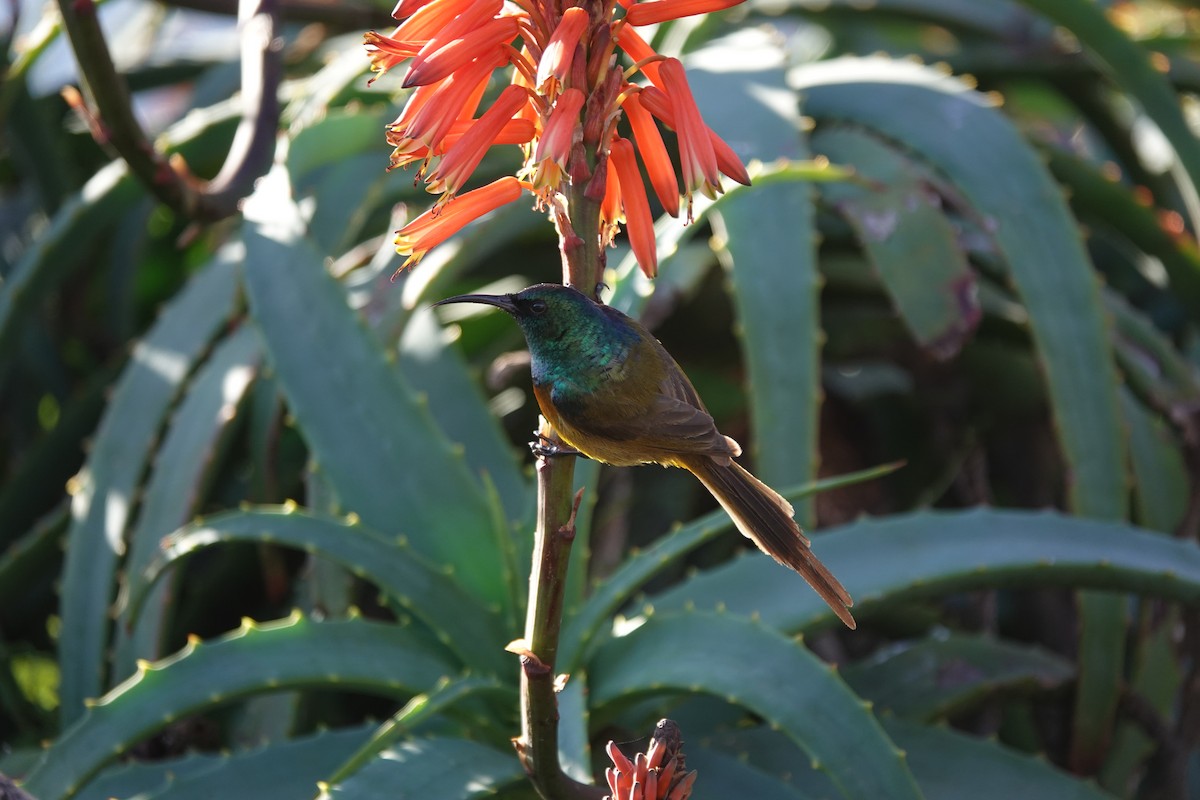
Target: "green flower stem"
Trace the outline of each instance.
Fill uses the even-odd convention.
[[[242,35],[243,119],[221,173],[207,185],[178,170],[151,144],[133,113],[128,85],[115,67],[98,19],[97,4],[94,0],[58,0],[60,14],[97,119],[96,132],[103,143],[111,145],[142,184],[160,201],[189,220],[214,221],[237,213],[238,201],[253,188],[254,181],[270,167],[279,116],[277,94],[282,68],[276,29],[276,0],[239,0],[239,27]]]
[[[563,773],[558,756],[558,711],[555,693],[556,664],[571,545],[575,535],[575,518],[583,492],[573,493],[574,456],[564,455],[537,459],[538,511],[523,651],[521,655],[521,703],[522,733],[514,743],[523,766],[540,795],[547,800],[598,800],[607,794],[603,789],[578,782]],[[598,236],[599,205],[583,197],[583,189],[571,188],[567,208],[556,214],[563,260],[564,282],[592,294],[603,266]],[[544,419],[539,433],[554,443],[560,440]]]

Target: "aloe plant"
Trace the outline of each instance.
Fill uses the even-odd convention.
[[[607,741],[634,757],[663,716],[679,724],[693,798],[1188,797],[1197,703],[1190,647],[1200,595],[1200,387],[1197,153],[1180,94],[1194,89],[1193,16],[1166,3],[926,2],[752,4],[639,29],[658,53],[681,60],[704,118],[748,166],[752,184],[693,198],[689,225],[664,213],[654,228],[658,277],[646,277],[625,238],[607,253],[605,300],[652,325],[760,476],[792,499],[820,557],[855,596],[859,631],[834,630],[834,616],[796,576],[743,547],[729,520],[676,471],[606,468],[584,460],[554,477],[552,525],[524,444],[537,419],[517,330],[491,315],[428,308],[460,290],[509,291],[561,275],[554,229],[531,203],[510,204],[468,226],[403,272],[390,232],[429,208],[430,197],[388,164],[383,128],[411,93],[389,76],[370,84],[361,32],[388,26],[387,9],[343,4],[326,9],[281,0],[242,9],[278,35],[283,54],[248,35],[242,51],[198,62],[168,48],[107,73],[96,48],[123,54],[191,19],[179,8],[97,34],[80,3],[63,7],[66,33],[94,88],[74,106],[102,121],[89,130],[40,76],[59,26],[17,19],[0,106],[6,134],[0,334],[5,479],[0,496],[0,769],[36,798],[185,797],[604,796]],[[532,783],[511,743],[530,719],[520,657],[538,653],[524,632],[537,524],[554,533],[578,488],[584,491],[558,578],[557,657],[540,701],[559,717],[551,738],[539,735]],[[154,139],[114,112],[126,81],[143,98],[173,96],[190,105]],[[493,148],[475,171],[480,186],[513,173],[512,148]],[[266,81],[231,100],[230,58]]]

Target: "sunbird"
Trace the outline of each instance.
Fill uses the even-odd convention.
[[[686,469],[698,478],[731,517],[739,531],[773,559],[799,573],[851,630],[857,626],[847,607],[854,605],[850,594],[811,550],[810,543],[793,518],[794,508],[780,495],[732,460],[742,453],[737,441],[720,433],[686,374],[659,341],[636,320],[565,285],[538,284],[509,295],[467,294],[444,299],[435,304],[476,303],[498,307],[512,316],[523,330],[530,351],[534,395],[542,412],[564,443],[585,456],[610,465],[628,466],[652,463]]]

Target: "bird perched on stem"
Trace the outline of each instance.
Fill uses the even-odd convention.
[[[661,344],[639,323],[615,309],[595,302],[570,286],[539,284],[508,295],[469,294],[444,299],[435,305],[470,302],[499,307],[515,318],[529,343],[535,397],[543,414],[566,444],[588,457],[617,467],[650,463],[685,468],[697,477],[732,518],[740,532],[778,562],[800,573],[850,629],[857,627],[848,609],[854,603],[848,592],[811,551],[810,544],[793,518],[794,510],[785,499],[732,460],[742,452],[737,442],[719,432],[687,376]]]

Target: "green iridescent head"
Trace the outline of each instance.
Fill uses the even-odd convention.
[[[562,378],[566,369],[586,370],[589,365],[602,365],[622,356],[639,338],[629,319],[613,309],[600,305],[572,287],[555,284],[538,284],[515,293],[503,295],[470,294],[448,298],[434,305],[468,302],[491,305],[504,310],[516,319],[526,337],[531,353],[535,378]]]

